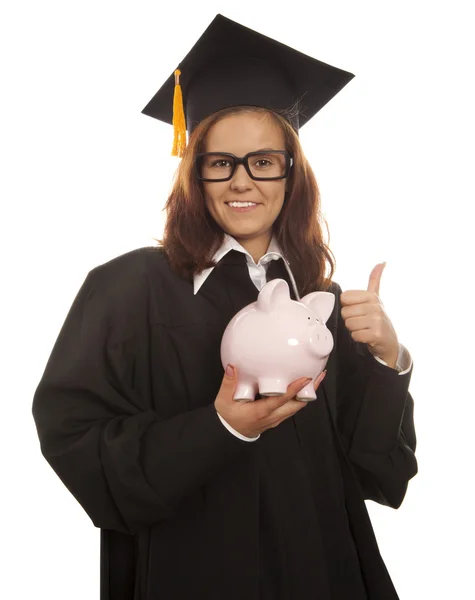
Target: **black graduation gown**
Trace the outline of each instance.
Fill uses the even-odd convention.
[[[232,251],[217,266],[195,296],[192,284],[172,273],[162,249],[147,247],[130,252],[90,271],[64,323],[34,397],[33,411],[43,455],[101,532],[101,600],[383,600],[398,598],[379,552],[364,500],[369,499],[397,509],[403,500],[409,479],[417,473],[412,397],[408,391],[412,371],[402,376],[374,359],[364,344],[354,343],[340,316],[339,286],[333,282],[331,290],[336,296],[335,308],[327,324],[336,341],[317,400],[252,443],[232,435],[220,421],[213,406],[223,375],[219,352],[223,330],[236,312],[257,298],[258,291],[250,279],[243,254]],[[269,265],[268,279],[288,276],[281,259]]]

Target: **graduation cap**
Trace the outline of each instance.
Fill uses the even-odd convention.
[[[355,76],[350,73],[326,64],[218,14],[180,64],[142,111],[146,115],[174,125],[175,135],[173,155],[180,157],[186,144],[186,128],[190,134],[204,118],[226,107],[243,105],[264,107],[281,113],[297,106],[287,117],[296,131],[306,123]]]

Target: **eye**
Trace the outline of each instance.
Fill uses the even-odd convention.
[[[211,162],[210,167],[215,168],[227,168],[231,166],[230,160],[226,159],[218,159]]]
[[[272,166],[272,161],[267,158],[262,158],[260,159],[255,161],[254,164],[257,168],[263,169]]]

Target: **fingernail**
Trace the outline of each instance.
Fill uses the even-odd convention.
[[[322,382],[325,377],[327,373],[327,372],[326,368],[320,375],[319,380],[320,378],[320,382],[321,380]]]
[[[230,377],[234,377],[234,368],[232,365],[228,364],[226,368],[226,376]]]
[[[306,378],[303,383],[303,386],[308,385],[312,380],[312,378]]]

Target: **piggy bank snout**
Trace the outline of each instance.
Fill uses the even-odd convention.
[[[320,358],[322,358],[329,355],[333,348],[334,343],[333,341],[333,337],[329,329],[324,326],[317,325],[312,333],[310,337],[310,347],[312,354]]]

